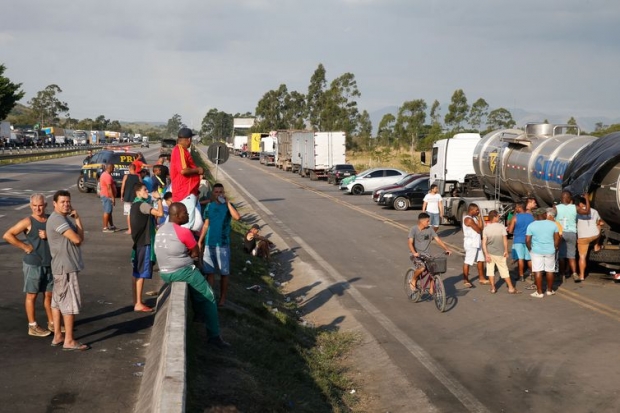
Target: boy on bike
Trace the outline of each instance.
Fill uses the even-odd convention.
[[[420,257],[421,254],[430,255],[430,245],[433,239],[434,239],[440,247],[444,249],[449,256],[451,252],[445,244],[439,237],[435,231],[430,225],[430,217],[428,213],[423,212],[418,215],[418,223],[410,229],[408,237],[408,243],[409,249],[412,255],[411,260],[415,269],[414,276],[411,282],[413,289],[415,289],[417,280],[423,272],[425,268],[425,264]]]

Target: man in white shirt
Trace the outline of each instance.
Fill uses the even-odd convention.
[[[596,209],[590,207],[587,198],[582,197],[577,200],[577,248],[579,256],[579,278],[575,278],[575,282],[581,282],[585,280],[585,275],[587,263],[587,257],[590,247],[594,244],[595,250],[599,250],[598,242],[602,227],[604,223],[601,219]]]
[[[443,217],[443,210],[442,197],[439,193],[439,189],[436,184],[432,184],[430,188],[430,192],[426,194],[423,200],[423,204],[422,211],[427,213],[430,217],[430,223],[433,228],[437,232],[440,222]]]

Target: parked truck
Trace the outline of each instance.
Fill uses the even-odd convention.
[[[260,149],[259,162],[267,166],[275,165],[275,132],[271,132],[268,136],[261,138]]]
[[[8,143],[7,144],[8,147],[8,144],[11,140],[11,136],[12,130],[10,122],[6,121],[2,121],[1,123],[0,121],[0,144]]]
[[[590,260],[616,264],[620,264],[620,197],[617,190],[620,185],[620,133],[616,132],[600,138],[584,135],[573,125],[527,124],[525,130],[511,129],[494,131],[482,138],[475,147],[472,158],[474,175],[466,177],[463,191],[460,195],[462,203],[455,207],[464,212],[469,202],[481,203],[485,209],[492,208],[504,214],[510,211],[514,202],[522,200],[526,197],[534,197],[541,207],[553,206],[560,198],[563,189],[567,189],[574,195],[588,194],[592,205],[599,213],[606,225],[603,231],[604,250],[590,253]]]
[[[301,158],[300,176],[304,177],[309,176],[311,180],[317,180],[321,178],[327,178],[327,172],[333,165],[346,163],[346,136],[344,132],[317,132],[309,134],[304,146]]]
[[[260,146],[261,138],[265,137],[270,135],[267,133],[251,133],[247,138],[247,145],[248,157],[251,159],[256,160],[260,159]]]
[[[233,153],[238,156],[242,156],[243,151],[244,153],[247,147],[247,142],[248,136],[239,135],[238,136],[234,136],[233,141]]]
[[[291,135],[291,171],[294,173],[300,173],[302,165],[302,157],[305,152],[305,145],[313,139],[314,132],[310,131],[294,131]]]
[[[275,133],[275,167],[287,171],[292,169],[291,157],[292,153],[292,135],[293,131],[287,130],[280,130]]]

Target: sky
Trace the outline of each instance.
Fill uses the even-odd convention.
[[[347,72],[354,74],[361,96],[357,107],[370,113],[414,99],[424,99],[429,107],[436,98],[445,110],[455,89],[463,89],[470,104],[482,96],[492,108],[518,108],[547,115],[618,118],[620,114],[620,2],[616,0],[425,0],[172,0],[86,0],[15,0],[4,6],[0,35],[0,62],[7,67],[5,76],[24,85],[25,103],[49,84],[57,84],[63,91],[58,97],[69,104],[71,117],[79,118],[103,116],[124,121],[166,121],[178,112],[186,124],[199,130],[202,118],[212,108],[231,113],[253,112],[261,96],[285,83],[289,91],[306,92],[312,75],[320,63],[324,65],[328,82]]]

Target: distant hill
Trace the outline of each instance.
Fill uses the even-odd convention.
[[[585,132],[590,132],[594,131],[596,127],[596,123],[601,122],[605,125],[620,124],[620,117],[615,118],[601,117],[580,117],[573,114],[547,114],[540,112],[531,112],[518,108],[507,108],[511,113],[518,127],[523,127],[526,123],[535,122],[543,122],[546,118],[550,123],[559,124],[565,124],[571,116],[574,116],[580,128]],[[398,110],[398,106],[389,106],[369,113],[373,128],[373,135],[376,135],[379,123],[385,114],[391,113],[396,117]],[[447,108],[441,112],[442,118],[447,111],[448,104],[441,104],[441,108]]]

